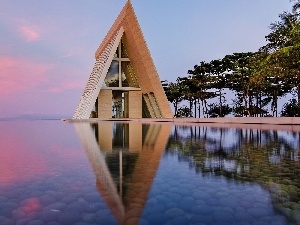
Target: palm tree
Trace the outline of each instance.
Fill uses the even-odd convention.
[[[264,64],[264,68],[268,68],[269,72],[275,74],[278,79],[281,79],[281,81],[287,89],[286,91],[291,91],[293,88],[297,89],[298,101],[300,107],[300,64],[299,60],[300,56],[300,13],[291,13],[285,12],[280,15],[280,21],[271,24],[271,28],[272,32],[265,37],[269,43],[265,46],[260,49],[262,51],[268,54],[265,60]],[[297,4],[300,4],[299,0]]]
[[[166,81],[162,81],[162,85],[163,87],[168,100],[170,102],[173,104],[175,112],[174,111],[174,115],[177,115],[178,105],[183,99],[182,85],[180,83],[178,79],[177,78],[177,83],[169,82],[165,80]]]
[[[293,12],[295,12],[300,9],[300,0],[298,0],[293,6]],[[291,0],[293,1],[295,0]]]

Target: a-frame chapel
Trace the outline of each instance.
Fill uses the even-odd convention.
[[[78,119],[101,118],[105,119],[114,118],[173,118],[172,113],[157,72],[144,38],[136,16],[130,0],[128,0],[96,52],[95,57],[96,61],[77,108],[72,119]]]

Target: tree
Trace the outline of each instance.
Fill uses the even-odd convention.
[[[300,0],[298,0],[293,6],[293,12],[295,12],[300,9]],[[293,1],[295,0],[291,0]]]
[[[179,106],[177,113],[176,112],[175,117],[192,117],[192,113],[189,107],[185,106],[181,106],[180,108]]]
[[[227,84],[226,75],[225,70],[226,72],[226,68],[224,65],[224,61],[220,60],[213,60],[210,62],[211,68],[211,74],[213,85],[212,83],[213,87],[214,88],[218,90],[216,93],[218,95],[219,99],[219,115],[222,115],[222,111],[223,107],[222,107],[224,100],[224,95],[223,91]]]
[[[182,87],[180,83],[179,82],[175,83],[166,81],[162,81],[162,85],[163,87],[168,100],[170,102],[173,104],[175,112],[174,114],[176,115],[177,113],[178,108],[178,104],[183,100],[183,96]]]
[[[225,67],[227,71],[227,87],[236,93],[235,105],[234,109],[237,110],[236,114],[240,114],[243,110],[247,111],[247,109],[252,108],[254,104],[254,100],[256,99],[256,106],[262,108],[262,90],[264,85],[260,76],[255,76],[257,68],[261,58],[261,53],[255,52],[248,52],[246,53],[234,53],[231,55],[226,55],[223,59]],[[250,117],[250,112],[248,114]]]
[[[280,81],[281,87],[285,87],[285,91],[288,92],[295,88],[297,89],[298,100],[298,105],[300,106],[300,41],[300,21],[299,12],[291,13],[285,12],[279,15],[280,21],[271,24],[271,33],[265,37],[268,42],[268,44],[260,49],[262,51],[268,54],[263,64],[264,64],[263,69],[268,69],[270,77],[274,77]]]
[[[216,97],[216,93],[212,91],[208,91],[213,87],[211,80],[212,82],[211,73],[211,67],[210,63],[206,63],[205,61],[201,61],[199,65],[195,65],[193,70],[189,70],[188,73],[192,75],[191,80],[193,84],[190,90],[194,92],[195,103],[194,101],[195,107],[195,118],[196,116],[196,100],[198,103],[198,114],[200,118],[200,100],[201,102],[203,115],[207,114],[208,109],[207,108],[207,100]]]
[[[282,109],[281,116],[294,117],[300,117],[300,108],[298,104],[296,99],[293,99],[291,100],[287,103],[285,103]]]
[[[214,104],[210,104],[209,107],[208,113],[210,116],[211,117],[224,117],[232,112],[232,108],[227,104],[223,104],[221,105],[222,109],[220,111],[220,105],[213,103]]]

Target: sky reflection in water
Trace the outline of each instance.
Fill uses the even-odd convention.
[[[96,124],[82,123],[69,124],[59,121],[1,121],[0,126],[0,224],[150,224],[295,224],[300,223],[300,198],[299,133],[287,131],[276,131],[251,129],[219,128],[200,126],[173,126],[169,124],[112,123],[106,122]]]

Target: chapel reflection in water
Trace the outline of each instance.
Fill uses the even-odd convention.
[[[96,178],[96,187],[119,224],[138,224],[156,173],[162,155],[165,150],[171,129],[171,125],[163,125],[158,124],[144,125],[140,123],[119,123],[103,122],[94,124],[84,123],[74,124],[86,152],[95,174]]]

